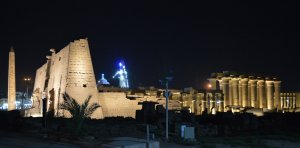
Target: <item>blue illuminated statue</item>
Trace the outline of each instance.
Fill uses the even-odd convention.
[[[119,68],[115,75],[113,77],[114,79],[117,75],[118,76],[119,82],[119,87],[124,88],[129,88],[128,77],[127,78],[127,73],[124,62],[119,62]]]

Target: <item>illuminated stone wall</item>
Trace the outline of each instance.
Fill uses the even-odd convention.
[[[69,54],[68,71],[66,80],[65,91],[71,96],[75,98],[80,102],[78,103],[83,103],[86,98],[90,95],[92,95],[92,97],[90,103],[99,103],[98,98],[98,92],[96,84],[96,81],[93,68],[90,52],[88,42],[86,39],[81,39],[70,43]],[[100,108],[95,111],[95,112],[92,116],[92,117],[97,118],[103,118],[102,109]]]
[[[65,47],[57,53],[56,53],[54,49],[49,50],[52,52],[51,56],[47,56],[48,58],[47,63],[37,70],[34,91],[34,95],[40,101],[42,92],[45,91],[48,99],[48,111],[53,111],[55,116],[63,116],[68,117],[70,116],[67,111],[60,110],[59,105],[63,100],[63,94],[67,93],[81,104],[86,100],[90,94],[92,97],[89,103],[99,103],[98,93],[90,52],[88,43],[87,39],[80,39],[70,43]],[[100,108],[93,113],[92,118],[103,118],[102,109]],[[27,116],[31,116],[34,114],[32,111],[28,111]]]
[[[41,117],[42,115],[42,104],[41,95],[45,87],[46,73],[47,67],[47,63],[43,65],[43,66],[36,70],[36,74],[35,78],[33,94],[32,99],[32,104],[33,108],[29,110],[26,111],[26,115],[25,116]]]
[[[156,91],[152,91],[156,93],[152,94],[148,93],[147,91],[145,92],[134,93],[134,95],[139,97],[133,98],[125,94],[129,92],[100,92],[99,94],[99,98],[102,108],[104,117],[118,117],[116,116],[130,117],[135,118],[136,112],[136,110],[140,110],[142,109],[142,105],[138,105],[139,102],[149,101],[158,103],[156,104],[158,105],[162,105],[165,109],[165,99],[162,95],[162,94],[157,96],[158,91],[159,92],[163,92],[160,90]],[[170,97],[169,102],[169,110],[177,110],[181,109],[181,106],[180,101]],[[175,97],[176,96],[178,94],[174,94]]]
[[[100,92],[99,95],[100,104],[101,104],[103,112],[104,117],[118,117],[116,116],[130,117],[135,118],[136,110],[140,110],[142,109],[142,105],[138,105],[139,100],[130,100],[126,98],[126,94],[123,92]]]
[[[50,50],[52,51],[51,60],[51,65],[49,71],[49,78],[48,87],[46,88],[48,93],[48,98],[50,99],[48,103],[48,110],[50,111],[54,111],[55,116],[63,116],[64,114],[61,110],[57,109],[59,108],[59,103],[63,103],[63,95],[65,91],[66,82],[68,66],[69,58],[69,53],[70,45],[65,46],[60,52],[56,53],[54,49]],[[53,97],[50,96],[53,94]]]
[[[44,64],[43,66],[36,70],[36,75],[34,85],[34,91],[37,92],[42,93],[43,90],[45,85],[46,74],[47,64]]]

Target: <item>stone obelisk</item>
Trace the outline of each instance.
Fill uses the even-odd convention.
[[[15,53],[13,48],[12,46],[9,53],[9,57],[8,74],[8,95],[7,93],[8,97],[8,111],[13,110],[17,109],[16,108],[15,101],[16,103],[16,88],[15,71]]]

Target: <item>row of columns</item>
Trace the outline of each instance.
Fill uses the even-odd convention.
[[[280,99],[281,97],[281,102],[282,108],[287,109],[294,109],[298,107],[299,107],[299,102],[297,102],[296,95],[296,93],[281,93]]]
[[[217,112],[223,112],[224,110],[224,102],[222,101],[223,95],[221,92],[207,91],[209,92],[199,93],[203,95],[203,96],[197,98],[200,98],[195,101],[196,106],[197,104],[200,106],[195,107],[195,108],[199,114],[204,111],[205,111],[206,109],[207,113],[211,113],[213,114]]]
[[[224,97],[224,106],[236,106],[247,107],[262,108],[266,108],[270,110],[276,108],[281,108],[280,91],[281,81],[275,80],[264,80],[258,79],[240,78],[224,77],[218,80],[220,89],[223,91]]]

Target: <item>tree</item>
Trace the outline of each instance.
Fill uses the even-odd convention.
[[[101,106],[97,103],[93,103],[90,105],[89,106],[89,102],[92,96],[91,95],[85,100],[83,104],[80,105],[77,101],[66,93],[63,96],[63,103],[59,104],[61,110],[62,109],[69,111],[71,118],[74,122],[72,122],[74,125],[75,131],[74,131],[76,135],[80,132],[84,120],[92,115],[95,110]]]

